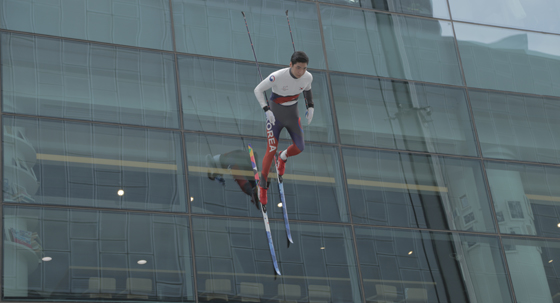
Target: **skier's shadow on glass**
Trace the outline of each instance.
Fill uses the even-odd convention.
[[[213,155],[209,154],[206,155],[206,165],[208,169],[207,175],[210,180],[215,181],[222,186],[225,187],[227,175],[231,175],[243,193],[247,195],[251,198],[251,202],[260,210],[260,204],[258,198],[256,182],[255,180],[250,156],[248,151],[239,149],[225,153]],[[254,155],[256,163],[259,163],[257,152],[254,150]]]

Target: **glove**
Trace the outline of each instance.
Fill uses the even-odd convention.
[[[270,110],[268,110],[265,112],[267,120],[273,125],[275,124],[275,117],[272,111]]]
[[[307,122],[308,120],[308,126],[311,122],[313,117],[314,110],[314,107],[309,107],[306,112]]]

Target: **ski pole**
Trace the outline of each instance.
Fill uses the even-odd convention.
[[[292,32],[289,19],[288,14],[288,10],[286,10],[286,14],[289,30],[292,43],[294,51],[295,54],[296,51],[295,46],[292,34]]]
[[[288,10],[285,11],[285,12],[287,19],[287,21],[289,29],[291,39],[293,48],[294,50],[294,54],[296,51],[293,37],[290,23],[289,19]],[[308,108],[308,104],[307,99],[303,99],[305,100],[306,108]],[[306,112],[306,117],[307,115],[307,110]]]

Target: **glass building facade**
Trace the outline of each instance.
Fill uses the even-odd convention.
[[[520,302],[560,303],[560,219],[560,6],[555,0],[261,0],[0,0],[1,174],[2,261],[1,270],[2,301],[303,302]],[[310,125],[304,123],[305,151],[287,162],[284,178],[286,205],[281,205],[274,177],[269,192],[270,227],[282,276],[275,276],[260,211],[250,202],[254,183],[247,145],[254,146],[259,167],[266,149],[265,118],[252,90],[260,81],[242,12],[246,19],[263,77],[288,65],[294,46],[309,55],[316,112]],[[294,243],[288,246],[281,207],[288,209]],[[280,137],[280,150],[292,143],[286,130]],[[299,100],[299,113],[305,113],[305,103]]]

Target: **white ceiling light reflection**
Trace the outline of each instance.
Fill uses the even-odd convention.
[[[123,196],[124,194],[124,190],[123,189],[119,189],[117,193],[119,196]]]
[[[143,265],[147,263],[147,261],[145,260],[138,260],[137,263],[141,265]]]
[[[52,260],[52,257],[51,257],[45,256],[47,257],[43,257],[42,260],[42,261],[47,262]]]
[[[280,209],[282,207],[282,203],[278,203],[277,205]]]

